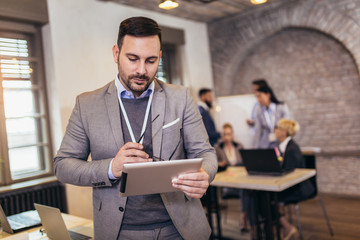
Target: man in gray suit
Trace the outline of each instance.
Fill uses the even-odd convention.
[[[183,87],[166,84],[155,78],[161,55],[161,31],[156,22],[148,18],[134,17],[125,20],[120,24],[118,42],[112,47],[114,60],[118,67],[119,73],[114,81],[97,90],[79,95],[69,121],[63,141],[54,161],[55,173],[60,181],[81,186],[93,186],[93,206],[95,239],[209,239],[210,229],[199,199],[204,195],[217,170],[217,162],[214,150],[210,145],[200,114],[190,95],[189,90]],[[119,191],[124,163],[148,162],[160,159],[182,159],[199,157],[204,159],[201,169],[197,172],[184,174],[173,180],[173,186],[181,191],[176,192],[128,197],[119,197]],[[91,160],[87,160],[91,152]]]

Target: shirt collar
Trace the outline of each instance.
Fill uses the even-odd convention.
[[[135,97],[131,91],[126,90],[122,83],[120,81],[117,74],[115,79],[115,83],[117,90],[118,93],[121,98],[130,99],[135,99]],[[144,98],[150,96],[150,95],[154,90],[154,88],[155,84],[153,80],[152,82],[149,86],[137,99],[139,99]]]
[[[289,142],[292,138],[290,137],[291,136],[287,137],[284,141],[279,144],[279,148],[282,153],[285,154],[286,148]]]
[[[271,102],[268,109],[267,110],[266,106],[261,107],[263,108],[263,111],[274,112],[276,111],[276,104],[272,102]]]
[[[200,106],[206,110],[207,111],[209,111],[209,108],[205,102],[201,101],[199,101],[198,104],[198,106]]]

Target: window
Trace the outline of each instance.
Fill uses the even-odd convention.
[[[181,73],[181,46],[185,44],[185,35],[183,29],[178,29],[162,26],[160,25],[162,33],[162,57],[160,62],[158,71],[157,75],[158,79],[168,83],[181,85],[183,83]]]
[[[166,69],[164,65],[164,56],[163,54],[159,62],[158,70],[157,74],[157,78],[162,81],[167,83],[170,82],[167,75],[168,75],[166,71]]]
[[[0,138],[1,142],[0,147],[0,184],[5,185],[38,177],[51,174],[51,163],[50,158],[51,154],[49,141],[48,118],[46,103],[45,84],[43,73],[41,47],[41,40],[39,30],[32,28],[35,31],[26,32],[0,31]]]
[[[158,79],[167,83],[176,84],[181,85],[182,83],[179,72],[179,66],[177,58],[176,50],[176,46],[175,44],[165,43],[166,44],[162,44],[162,57],[161,57],[158,69],[157,76]]]

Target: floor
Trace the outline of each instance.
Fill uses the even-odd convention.
[[[330,236],[320,203],[318,199],[314,199],[303,202],[299,205],[302,231],[304,240],[360,240],[360,198],[347,197],[331,195],[320,195],[320,197],[323,201],[330,219],[334,234],[333,238]],[[250,240],[250,233],[240,234],[240,200],[235,199],[231,199],[222,203],[228,206],[227,210],[221,210],[222,231],[223,239],[229,239]],[[292,219],[294,224],[296,225],[295,209],[292,206]],[[299,239],[298,237],[293,239]]]

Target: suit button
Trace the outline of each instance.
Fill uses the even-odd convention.
[[[123,207],[119,207],[119,211],[122,212],[124,211],[124,208]]]

